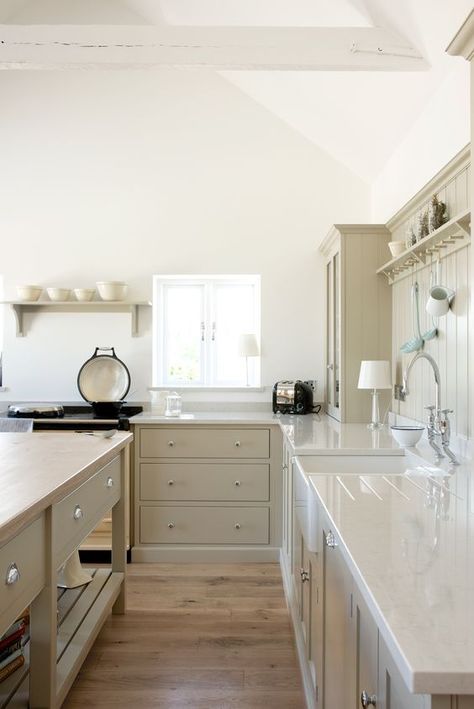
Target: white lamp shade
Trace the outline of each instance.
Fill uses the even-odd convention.
[[[251,333],[241,334],[238,340],[238,354],[243,357],[259,356],[260,352],[259,347],[257,340],[256,335]]]
[[[391,376],[391,369],[389,361],[362,361],[361,364],[358,385],[358,389],[391,389],[392,385]]]

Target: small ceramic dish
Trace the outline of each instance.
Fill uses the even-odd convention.
[[[17,293],[19,298],[23,301],[30,301],[30,302],[38,300],[43,290],[41,286],[30,285],[17,286]]]
[[[97,289],[102,300],[109,301],[118,301],[122,300],[126,297],[127,291],[127,284],[123,282],[113,281],[108,282],[96,282]]]
[[[401,447],[408,447],[415,446],[421,438],[425,427],[423,426],[401,426],[391,425],[391,431],[393,437]]]
[[[391,253],[393,257],[397,257],[398,256],[406,250],[406,245],[404,241],[394,241],[388,243],[389,248]]]
[[[50,300],[58,302],[65,301],[69,299],[71,293],[70,289],[53,287],[49,287],[51,288],[47,288],[47,293]]]
[[[82,288],[75,288],[74,293],[76,300],[84,302],[85,301],[89,301],[93,298],[95,291],[94,289]]]

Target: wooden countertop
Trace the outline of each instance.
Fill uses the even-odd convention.
[[[113,437],[108,439],[71,432],[49,432],[20,433],[0,433],[0,546],[49,506],[63,498],[80,485],[111,460],[128,444],[133,440],[133,434],[126,432],[117,432]]]

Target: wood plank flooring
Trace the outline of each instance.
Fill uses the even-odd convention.
[[[128,566],[127,613],[123,616],[111,616],[107,621],[80,672],[63,706],[69,709],[90,707],[199,709],[304,709],[304,702],[292,631],[284,597],[279,567],[275,564],[133,564]]]

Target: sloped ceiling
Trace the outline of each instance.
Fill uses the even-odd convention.
[[[459,70],[462,59],[446,56],[445,48],[472,8],[472,0],[320,0],[0,0],[0,23],[23,24],[71,24],[229,26],[380,27],[393,30],[412,44],[430,63],[430,70],[421,72],[302,72],[228,71],[220,73],[247,95],[344,164],[369,183],[373,181],[410,127],[416,121],[429,99],[449,77],[450,71]]]

